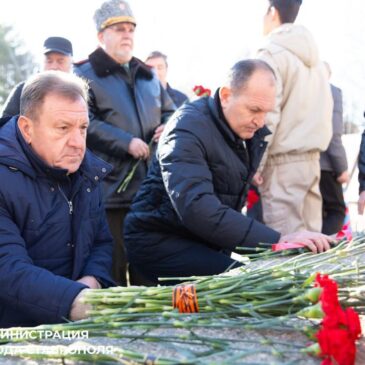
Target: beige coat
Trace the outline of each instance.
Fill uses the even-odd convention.
[[[319,59],[317,47],[310,32],[303,26],[291,24],[284,24],[271,32],[267,38],[266,43],[259,51],[258,58],[265,60],[274,69],[277,79],[277,97],[275,111],[268,114],[266,124],[272,133],[267,139],[268,143],[267,153],[261,164],[261,171],[266,161],[267,155],[272,156],[280,154],[299,154],[311,151],[323,151],[327,149],[332,135],[331,117],[332,113],[332,99],[330,87],[325,69]]]

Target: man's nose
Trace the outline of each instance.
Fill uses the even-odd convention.
[[[264,126],[265,122],[265,114],[261,114],[263,115],[258,115],[254,118],[254,122],[255,124],[258,128],[262,128]]]
[[[124,38],[131,39],[133,38],[133,34],[129,32],[124,32],[123,35]]]
[[[50,71],[54,71],[58,70],[58,66],[57,62],[50,62],[52,63],[47,63],[45,69]]]
[[[71,132],[68,140],[68,144],[72,147],[81,149],[85,147],[86,141],[86,136],[84,132],[78,129]]]

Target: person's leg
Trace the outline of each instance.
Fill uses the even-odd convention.
[[[328,199],[330,199],[330,195],[328,187],[330,176],[331,173],[328,171],[321,170],[320,186],[320,190],[322,198],[322,233],[324,233],[323,230],[327,217],[327,213]]]
[[[263,175],[264,183],[260,188],[263,206],[264,222],[270,227],[278,231],[283,235],[294,232],[308,229],[320,232],[322,223],[321,198],[319,191],[319,160],[315,159],[309,159],[305,156],[297,155],[299,156],[290,157],[286,160],[276,165],[268,166],[265,170]],[[289,161],[291,157],[294,161]]]
[[[336,176],[333,172],[327,171],[322,171],[321,174],[320,188],[323,200],[323,218],[322,233],[328,234],[330,235],[339,232],[342,228],[346,213],[346,208],[343,195],[342,185],[336,181]]]
[[[224,253],[213,249],[203,244],[179,237],[174,236],[168,239],[171,243],[173,241],[174,246],[178,245],[179,249],[175,252],[155,260],[152,259],[148,262],[133,262],[133,266],[152,282],[158,283],[158,278],[175,278],[197,276],[213,275],[225,272],[226,270],[241,266],[242,264],[232,259]],[[161,281],[161,284],[169,284],[179,281],[177,280],[167,281],[169,282]],[[163,244],[168,244],[167,239]]]
[[[322,228],[322,198],[319,185],[320,183],[320,169],[319,160],[309,160],[304,162],[302,168],[307,176],[307,182],[308,184],[307,193],[305,196],[303,208],[303,218],[306,230],[317,232],[321,232]]]
[[[128,209],[107,209],[106,212],[108,222],[110,230],[114,240],[113,264],[112,271],[112,275],[117,285],[126,286],[127,284],[126,274],[127,270],[127,261],[122,232],[123,223],[126,215],[128,213]]]
[[[130,263],[128,265],[129,283],[130,285],[135,286],[154,286],[158,284],[158,281],[156,280],[151,279],[150,277],[145,275],[138,269],[138,265],[136,266]]]
[[[262,202],[263,216],[265,224],[281,233],[283,235],[304,229],[303,216],[302,214],[304,197],[306,192],[305,176],[302,176],[300,166],[298,169],[298,162],[280,164],[268,166],[263,175],[264,182],[260,189]]]

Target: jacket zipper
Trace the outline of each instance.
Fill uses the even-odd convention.
[[[58,186],[58,188],[62,196],[63,196],[67,203],[69,207],[69,214],[72,215],[73,213],[73,204],[71,200],[68,200],[68,199],[64,192],[60,186],[61,185],[57,184]]]

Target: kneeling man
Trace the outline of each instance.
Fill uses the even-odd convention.
[[[113,284],[110,274],[113,244],[104,213],[100,182],[112,168],[86,150],[86,134],[88,126],[87,85],[77,76],[57,71],[50,71],[36,75],[25,84],[22,94],[20,116],[15,117],[0,129],[0,320],[0,327],[21,326],[32,326],[44,323],[53,323],[84,318],[86,305],[80,302],[84,289],[107,287]]]
[[[124,228],[126,244],[130,263],[146,277],[156,283],[159,277],[174,277],[217,274],[240,264],[231,259],[230,254],[238,246],[255,247],[260,242],[274,243],[280,241],[301,242],[314,252],[321,252],[329,248],[330,237],[318,233],[306,231],[284,235],[242,214],[241,210],[244,205],[249,187],[266,147],[265,137],[271,132],[264,126],[266,114],[274,109],[276,88],[274,72],[266,62],[258,60],[245,60],[237,63],[232,68],[226,84],[218,90],[213,98],[205,98],[183,105],[170,119],[159,142],[157,154],[126,219]]]

